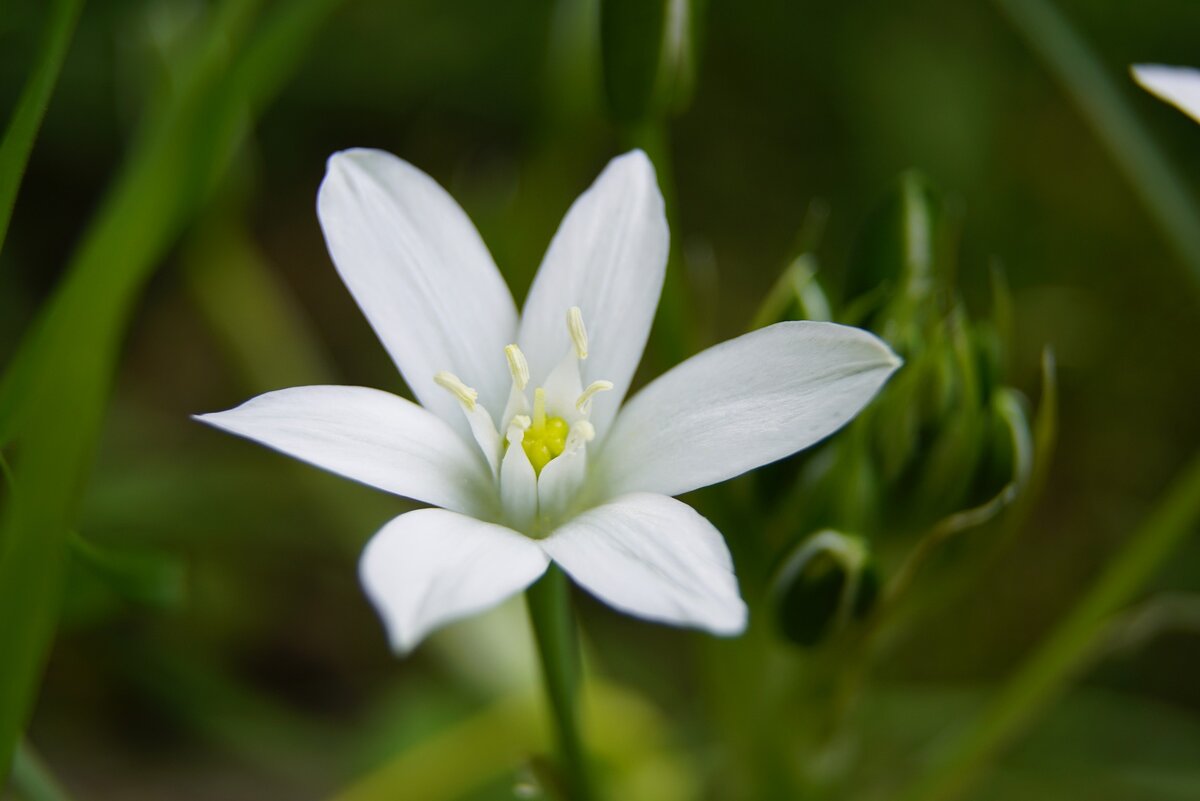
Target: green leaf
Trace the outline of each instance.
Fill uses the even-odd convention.
[[[690,98],[694,82],[694,44],[696,15],[692,0],[602,0],[600,16],[601,51],[605,91],[612,117],[621,123],[637,123],[661,117],[684,108]]]
[[[182,559],[163,552],[149,549],[115,548],[94,543],[72,532],[68,538],[72,556],[126,600],[156,608],[171,608],[180,606],[186,597],[186,567]]]
[[[829,301],[816,276],[818,263],[811,254],[803,253],[788,265],[764,298],[749,327],[752,330],[786,320],[805,320],[828,321],[832,319]]]
[[[1180,543],[1193,532],[1200,518],[1200,456],[1196,456],[1173,481],[1171,486],[1096,581],[962,734],[954,739],[934,763],[930,771],[903,797],[909,801],[946,801],[962,797],[979,782],[1005,750],[1063,692],[1108,636],[1113,615],[1128,603]]]
[[[38,50],[38,59],[31,71],[0,145],[0,249],[2,249],[24,172],[38,132],[67,52],[84,0],[55,0],[50,6],[43,39]]]
[[[14,787],[25,801],[71,801],[71,797],[44,763],[31,744],[26,741],[19,745],[14,760],[12,782]]]
[[[1191,717],[1152,700],[1095,689],[1079,689],[1068,694],[998,763],[986,782],[975,791],[961,796],[966,801],[1058,801],[1077,798],[1092,801],[1186,801],[1200,796],[1200,725]],[[988,701],[985,689],[925,686],[894,687],[874,693],[861,706],[861,752],[872,756],[853,779],[852,789],[841,798],[895,797],[903,779],[926,762],[930,752],[955,739],[962,727]]]
[[[245,131],[246,116],[275,90],[336,0],[312,0],[282,5],[246,49],[240,48],[258,8],[254,2],[228,0],[214,12],[203,45],[180,70],[177,91],[149,120],[130,158],[71,262],[67,274],[24,341],[0,384],[0,443],[13,443],[14,488],[0,516],[0,654],[0,778],[5,775],[28,711],[53,633],[67,550],[67,532],[74,526],[77,508],[98,438],[125,328],[141,289],[183,227],[210,194]]]

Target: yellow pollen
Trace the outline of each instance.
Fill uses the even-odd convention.
[[[585,360],[588,356],[588,337],[580,307],[574,306],[568,310],[567,321],[568,328],[578,359]]]
[[[511,344],[505,347],[505,354],[514,383],[518,390],[524,391],[529,379],[529,370],[527,361],[523,353],[516,344]]]
[[[575,404],[577,409],[584,414],[588,415],[593,397],[600,392],[612,390],[614,386],[612,382],[604,380],[598,380],[592,382],[580,395]]]
[[[474,411],[478,395],[477,390],[468,386],[455,375],[446,371],[440,371],[434,375],[434,380],[438,385],[454,394],[459,401],[465,406],[468,411]]]

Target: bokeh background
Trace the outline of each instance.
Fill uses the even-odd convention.
[[[1039,501],[987,572],[923,612],[876,667],[854,742],[807,755],[793,750],[792,734],[818,716],[823,684],[782,707],[764,701],[764,688],[839,662],[835,652],[773,644],[765,621],[741,645],[634,621],[578,595],[591,675],[600,691],[592,738],[625,798],[897,798],[928,752],[1015,670],[1096,577],[1200,444],[1200,299],[1196,268],[1160,225],[1110,141],[1011,10],[1023,3],[715,1],[696,9],[694,92],[654,130],[619,123],[605,108],[595,1],[347,0],[330,6],[269,101],[240,110],[244,134],[216,185],[190,212],[132,313],[75,535],[105,551],[71,558],[59,627],[28,735],[46,765],[76,799],[510,798],[525,788],[527,758],[542,721],[521,602],[445,631],[404,661],[393,657],[356,580],[357,553],[371,532],[409,505],[200,426],[188,415],[230,407],[259,391],[302,383],[351,383],[405,392],[401,381],[333,271],[317,225],[314,200],[328,154],[353,145],[385,148],[421,167],[449,189],[474,220],[520,300],[564,211],[610,157],[636,144],[652,148],[672,204],[673,267],[685,285],[687,340],[680,345],[656,330],[641,376],[654,376],[678,356],[742,332],[791,257],[805,219],[828,215],[813,252],[831,297],[849,285],[869,220],[905,169],[918,168],[954,212],[957,291],[975,316],[990,310],[993,266],[1003,267],[1014,305],[1007,382],[1037,401],[1042,348],[1052,346],[1058,363],[1058,446]],[[210,26],[214,10],[199,0],[122,0],[85,6],[0,253],[0,358],[8,359],[54,289],[125,160],[140,147],[139,127],[178,87],[188,52]],[[1090,662],[1071,691],[1043,707],[969,798],[1183,799],[1200,797],[1200,642],[1196,637],[1200,544],[1193,536],[1138,597],[1168,599],[1167,624]],[[1200,192],[1200,126],[1132,84],[1131,62],[1196,63],[1200,8],[1187,1],[1054,2],[1187,193]],[[18,0],[0,9],[0,111],[13,108],[35,57],[46,8]],[[730,520],[724,531],[741,563],[759,532]],[[953,582],[952,557],[921,573],[921,583]],[[695,500],[718,521],[724,501],[720,489]],[[803,780],[774,777],[771,769],[804,762]],[[742,574],[747,597],[763,591],[758,571]],[[770,767],[746,755],[775,748]]]

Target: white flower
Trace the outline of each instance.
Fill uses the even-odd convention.
[[[1131,71],[1136,81],[1144,88],[1161,99],[1174,105],[1195,120],[1200,121],[1200,71],[1192,68],[1145,64],[1132,66]]]
[[[267,393],[231,410],[197,418],[344,476],[437,507],[404,513],[383,527],[365,548],[360,564],[361,581],[387,626],[393,648],[407,653],[433,628],[497,604],[535,581],[553,559],[582,587],[613,607],[644,618],[730,635],[743,631],[747,617],[727,547],[716,529],[690,507],[670,497],[736,476],[809,446],[841,427],[863,407],[900,363],[887,346],[868,332],[827,323],[787,322],[750,333],[700,353],[651,383],[621,406],[646,342],[662,286],[668,251],[668,231],[652,165],[640,150],[615,159],[570,209],[548,249],[521,315],[472,222],[449,195],[426,174],[386,152],[359,149],[334,154],[319,192],[318,213],[335,266],[421,405],[375,389],[335,386],[298,387]]]

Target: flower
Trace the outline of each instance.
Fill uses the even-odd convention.
[[[652,164],[640,150],[616,158],[569,210],[547,251],[520,317],[508,289],[468,216],[431,177],[389,153],[357,148],[332,155],[318,197],[318,215],[336,268],[421,405],[375,389],[340,386],[297,387],[267,393],[229,411],[198,416],[200,420],[360,482],[437,507],[408,512],[387,523],[368,543],[359,562],[362,585],[384,620],[394,650],[407,653],[433,628],[497,604],[533,583],[553,560],[580,586],[615,608],[643,618],[731,636],[744,630],[747,616],[728,549],[715,527],[673,496],[725,480],[809,446],[841,427],[867,403],[900,363],[889,347],[866,331],[827,323],[785,321],[707,349],[658,378],[622,405],[648,336],[664,279],[669,232]]]
[[[1200,122],[1200,71],[1193,68],[1145,64],[1131,66],[1131,71],[1134,78],[1143,88],[1165,101],[1175,106],[1194,119]]]

